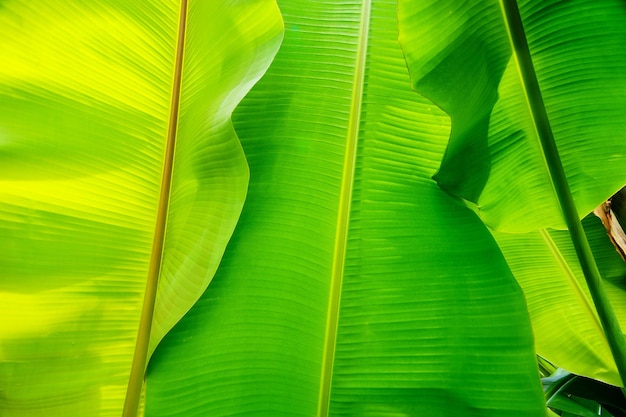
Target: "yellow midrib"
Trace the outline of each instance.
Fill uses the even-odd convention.
[[[597,332],[606,340],[606,337],[593,304],[585,293],[576,277],[556,243],[546,229],[540,229],[539,232],[544,241],[550,250],[554,258],[565,275],[572,290],[583,306],[587,314],[591,319]]]
[[[178,118],[181,86],[184,47],[187,11],[187,0],[181,0],[179,17],[177,41],[169,119],[159,200],[156,218],[153,243],[151,253],[145,293],[131,370],[122,417],[132,417],[136,416],[141,395],[145,370],[158,283],[158,278],[160,272],[170,192]]]
[[[317,416],[324,417],[328,415],[333,366],[336,342],[341,290],[343,278],[350,211],[352,196],[361,111],[368,42],[369,25],[371,8],[371,0],[364,0],[362,5],[358,44],[352,90],[350,114],[346,139],[346,144],[338,210],[337,223],[330,284],[330,289],[326,328]]]

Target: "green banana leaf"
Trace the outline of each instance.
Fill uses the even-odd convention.
[[[215,277],[205,294],[158,347],[147,373],[146,416],[264,415],[281,416],[546,416],[532,346],[532,337],[522,294],[486,228],[469,208],[446,195],[430,178],[438,167],[449,135],[449,120],[437,107],[413,94],[398,41],[395,1],[332,1],[280,0],[286,30],[284,42],[272,66],[234,114],[234,123],[250,165],[250,186],[244,210]]]
[[[152,351],[160,339],[200,296],[213,276],[240,213],[247,189],[248,171],[243,152],[229,118],[235,106],[267,68],[279,45],[282,34],[281,16],[274,1],[193,1],[188,6],[180,107],[171,101],[176,89],[177,44],[181,7],[178,1],[31,1],[0,1],[0,279],[0,416],[119,416],[124,403],[135,345],[144,344],[143,355]],[[155,281],[147,281],[149,265],[160,259],[150,252],[159,221],[159,196],[162,192],[161,176],[168,177],[164,164],[172,113],[178,115],[174,169],[164,243],[155,253],[163,256],[153,319],[146,322],[153,333],[137,336],[145,288],[155,287]],[[140,362],[136,372],[141,380],[145,368]]]
[[[550,227],[563,229],[564,225],[529,109],[537,103],[527,99],[516,61],[512,56],[505,24],[498,1],[453,1],[401,0],[399,4],[400,38],[416,90],[430,98],[452,117],[452,136],[441,167],[436,177],[440,185],[451,193],[475,203],[484,221],[492,228],[506,232],[521,232]],[[626,141],[621,140],[626,134],[626,55],[622,53],[626,40],[626,9],[622,0],[581,1],[519,0],[519,6],[533,62],[552,129],[581,219],[625,184],[624,166],[626,161]]]
[[[542,378],[547,403],[550,408],[558,411],[562,416],[623,416],[626,412],[626,398],[623,393],[618,387],[607,385],[598,381],[571,374],[561,369],[557,369],[550,377]]]
[[[519,55],[512,54],[505,22],[499,2],[436,2],[403,0],[399,2],[400,36],[415,89],[433,100],[452,117],[451,140],[436,179],[448,192],[476,203],[476,210],[493,232],[514,274],[524,290],[534,329],[538,354],[571,371],[617,385],[622,385],[604,332],[567,233],[548,228],[560,228],[564,225],[530,110],[541,105],[545,106],[569,184],[581,218],[603,202],[626,182],[624,171],[626,120],[626,56],[622,53],[626,40],[626,9],[621,1],[519,1],[519,7],[542,97],[540,104],[530,98],[523,73],[518,67]],[[606,288],[622,326],[626,325],[623,280],[625,268],[597,220],[588,219],[586,223]]]
[[[621,381],[614,363],[603,331],[595,310],[573,247],[567,232],[555,230],[542,230],[537,232],[518,235],[494,232],[493,234],[502,250],[507,262],[525,293],[535,335],[536,350],[538,354],[576,374],[583,375],[621,387]],[[583,223],[595,257],[598,262],[610,300],[621,324],[626,325],[626,305],[624,294],[626,288],[622,279],[626,274],[626,264],[612,245],[600,220],[592,214],[585,218]]]
[[[271,69],[235,114],[235,124],[250,166],[250,187],[241,218],[209,289],[155,351],[147,374],[146,409],[147,416],[182,415],[416,415],[545,416],[527,310],[521,292],[491,235],[472,211],[440,190],[430,179],[441,162],[450,132],[448,117],[433,104],[413,93],[397,38],[396,7],[394,0],[319,2],[288,0],[278,2],[285,19],[285,40]],[[59,415],[120,416],[148,270],[169,116],[178,23],[178,4],[73,2],[30,5],[16,1],[0,1],[0,50],[12,60],[0,68],[0,254],[0,313],[6,318],[0,328],[0,415]],[[172,189],[150,351],[210,282],[240,212],[248,172],[228,118],[233,108],[265,70],[280,40],[280,18],[272,1],[213,1],[189,3],[179,123]],[[507,74],[506,58],[493,71]],[[445,37],[447,25],[439,24],[439,38]]]

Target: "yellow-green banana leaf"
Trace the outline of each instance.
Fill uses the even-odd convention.
[[[230,122],[231,111],[270,64],[282,37],[282,21],[275,3],[269,0],[238,2],[217,0],[189,2],[184,11],[179,1],[38,1],[2,0],[0,10],[0,416],[30,416],[96,417],[120,415],[127,388],[150,263],[161,267],[150,341],[149,352],[196,300],[212,278],[241,211],[247,190],[248,170],[243,151]],[[175,135],[176,141],[167,224],[159,219],[159,196],[170,186],[162,186],[167,143]],[[179,106],[171,99],[176,96],[177,50],[184,55]],[[166,241],[151,252],[156,228],[164,229]],[[186,11],[184,51],[179,48],[180,16]],[[179,125],[172,124],[172,115],[178,115]]]

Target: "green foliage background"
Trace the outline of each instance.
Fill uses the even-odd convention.
[[[498,2],[484,1],[301,0],[189,1],[173,176],[149,353],[154,351],[148,368],[141,409],[148,416],[423,416],[537,416],[546,414],[534,353],[572,371],[617,385],[621,383],[569,242],[563,235],[561,220]],[[5,0],[0,6],[0,209],[0,416],[119,416],[122,411],[149,267],[169,118],[179,10],[178,2],[106,1],[28,2]],[[565,169],[581,214],[586,214],[624,184],[626,80],[626,11],[622,2],[605,0],[596,2],[519,1],[527,36]],[[623,267],[597,220],[585,222],[618,317],[624,321]]]

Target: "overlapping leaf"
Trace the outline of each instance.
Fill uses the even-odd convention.
[[[624,147],[626,98],[626,59],[621,50],[626,41],[626,10],[622,2],[606,0],[592,3],[524,0],[519,2],[525,33],[543,97],[542,103],[533,103],[525,91],[524,79],[510,48],[504,48],[508,31],[497,1],[449,3],[400,1],[401,38],[416,90],[433,98],[451,115],[453,134],[437,179],[442,187],[459,196],[476,202],[478,211],[489,226],[504,232],[521,232],[542,229],[529,234],[513,235],[494,233],[515,275],[524,289],[534,327],[539,354],[572,371],[620,385],[620,381],[601,325],[581,274],[579,263],[567,236],[545,227],[562,227],[564,223],[529,109],[538,104],[545,105],[569,183],[582,217],[607,198],[626,181],[623,168],[626,151]],[[617,256],[604,235],[603,251],[595,250],[607,279],[606,257]],[[475,96],[473,87],[490,99],[478,106],[466,105],[466,95]],[[608,279],[606,285],[621,309],[622,289]],[[479,128],[467,129],[467,116]],[[471,161],[463,165],[453,161],[467,158]],[[464,53],[483,48],[483,53]],[[429,14],[440,16],[440,20],[431,18]],[[459,89],[447,89],[451,85],[458,85]],[[485,182],[477,185],[476,176]],[[595,231],[594,242],[600,241]],[[469,82],[463,77],[471,73]],[[444,31],[448,36],[438,37]],[[501,65],[507,63],[503,73]]]
[[[510,267],[525,292],[535,335],[536,351],[542,356],[572,372],[619,386],[621,382],[614,363],[569,237],[567,232],[551,230],[519,235],[493,233]],[[604,280],[604,284],[620,322],[626,325],[626,305],[624,301],[624,291],[623,278],[626,273],[626,266],[606,235],[604,228],[595,216],[591,215],[584,222],[587,234]]]
[[[518,69],[510,51],[505,24],[497,1],[440,2],[401,0],[400,5],[401,39],[416,90],[431,98],[451,115],[453,135],[437,179],[442,187],[461,197],[476,202],[482,217],[489,226],[502,231],[525,231],[564,225],[530,115]],[[524,0],[519,3],[533,61],[554,134],[579,212],[584,215],[619,189],[626,181],[623,168],[626,156],[626,142],[619,139],[626,135],[626,57],[622,52],[626,39],[626,9],[620,0],[584,1],[546,1]]]
[[[216,276],[204,296],[158,347],[147,375],[147,416],[258,415],[288,416],[473,415],[545,416],[533,352],[529,322],[521,293],[486,229],[472,212],[443,193],[430,178],[441,159],[449,131],[448,121],[441,110],[412,93],[397,38],[395,1],[284,1],[278,2],[285,17],[286,37],[273,65],[235,114],[235,124],[251,168],[250,188],[242,216]],[[354,167],[346,156],[352,126],[357,128],[356,160]],[[332,302],[333,280],[341,280],[338,308]],[[340,198],[348,198],[351,205],[346,217],[340,211]],[[371,25],[365,38],[358,35],[364,22]],[[360,70],[364,78],[363,92],[358,91]],[[367,58],[359,68],[359,51]],[[347,238],[337,231],[347,227]],[[341,186],[347,175],[348,188]]]
[[[0,412],[1,416],[120,416],[127,384],[150,257],[170,113],[180,2],[118,1],[42,2],[3,1],[0,6],[0,212]],[[175,168],[159,290],[151,343],[152,348],[208,285],[240,212],[246,192],[248,172],[245,159],[229,120],[231,111],[269,64],[281,37],[281,19],[273,1],[253,1],[243,4],[221,1],[190,2]]]

